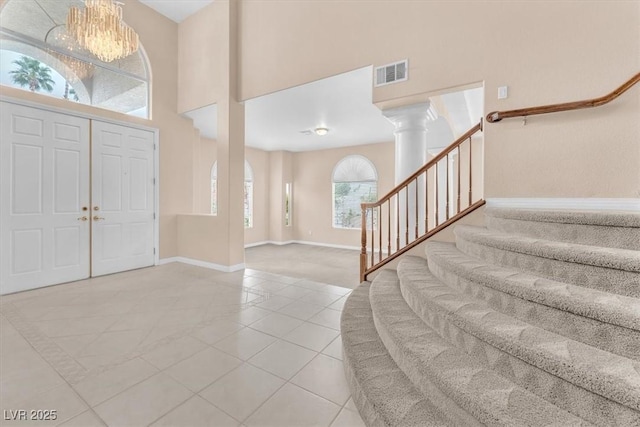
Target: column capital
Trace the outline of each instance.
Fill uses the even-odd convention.
[[[437,115],[433,107],[429,101],[426,102],[397,107],[381,111],[383,115],[396,127],[396,132],[400,132],[408,130],[420,130],[427,131],[427,122],[437,120]]]

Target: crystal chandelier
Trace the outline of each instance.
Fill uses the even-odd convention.
[[[138,36],[136,32],[122,21],[122,9],[121,4],[112,0],[84,0],[85,6],[83,10],[77,7],[71,7],[67,19],[67,30],[77,40],[79,44],[104,62],[108,62],[125,57],[137,51],[138,47]]]
[[[63,77],[70,82],[74,82],[78,80],[83,80],[92,77],[95,71],[95,66],[91,64],[73,57],[56,52],[51,52],[52,55],[65,64],[67,68],[62,73]]]
[[[57,50],[51,49],[48,50],[50,54],[62,62],[65,66],[62,73],[67,81],[83,80],[92,77],[95,70],[95,66],[89,62],[87,62],[70,55],[64,54],[63,51],[77,54],[87,55],[86,50],[81,48],[75,39],[71,35],[70,36],[62,24],[51,29],[45,37],[45,42],[60,49]]]

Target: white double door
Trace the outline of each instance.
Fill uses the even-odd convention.
[[[0,293],[4,294],[147,266],[154,264],[154,134],[149,131],[3,102],[0,109],[1,138],[0,148]]]

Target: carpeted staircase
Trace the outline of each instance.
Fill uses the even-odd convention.
[[[428,242],[425,258],[405,256],[395,270],[382,270],[371,283],[366,282],[355,289],[345,304],[341,323],[345,369],[355,403],[368,426],[462,426],[485,425],[515,426],[536,425],[573,426],[640,426],[640,213],[495,209],[486,209],[486,228],[459,225],[455,227],[456,243]]]

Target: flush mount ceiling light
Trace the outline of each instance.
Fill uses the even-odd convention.
[[[322,127],[317,127],[319,128],[315,128],[314,131],[318,136],[324,136],[328,134],[329,130],[329,129]]]
[[[107,62],[126,57],[137,51],[139,42],[138,34],[122,21],[122,3],[111,0],[84,0],[85,8],[71,7],[67,18],[67,31],[75,38],[79,44],[101,60]]]

